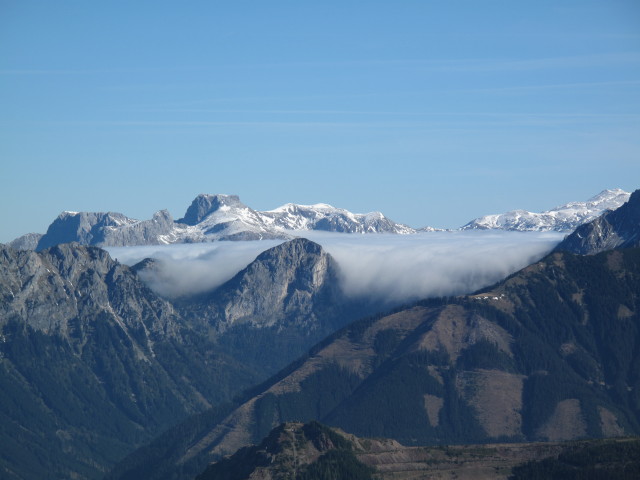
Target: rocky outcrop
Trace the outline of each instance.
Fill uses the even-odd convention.
[[[49,227],[46,233],[39,241],[36,250],[42,250],[63,243],[77,242],[83,245],[103,245],[105,241],[105,233],[109,227],[114,228],[134,224],[135,220],[131,219],[120,213],[109,212],[105,213],[101,212],[71,212],[67,211],[60,214]]]
[[[19,237],[8,243],[11,248],[18,250],[36,250],[39,242],[43,235],[36,233],[29,233]]]
[[[40,238],[35,249],[39,251],[57,245],[65,243],[76,242],[82,245],[103,246],[119,246],[170,243],[170,239],[179,238],[172,217],[168,211],[162,210],[154,214],[152,219],[143,221],[134,220],[119,213],[63,212],[49,227],[46,234]]]
[[[177,334],[177,316],[171,305],[156,296],[130,272],[129,268],[114,261],[106,251],[93,247],[83,247],[76,244],[62,244],[39,253],[28,251],[18,251],[5,247],[0,247],[3,267],[0,274],[3,296],[0,313],[0,325],[16,320],[35,330],[48,334],[56,334],[66,338],[84,338],[91,326],[90,322],[99,317],[123,328],[171,336]]]
[[[226,210],[234,208],[244,209],[248,207],[242,203],[237,195],[219,195],[201,194],[196,197],[188,208],[183,218],[176,222],[194,226],[202,222],[206,217],[222,208]]]
[[[303,328],[308,331],[322,329],[321,321],[325,320],[332,307],[343,305],[346,300],[338,286],[338,267],[332,257],[324,251],[320,245],[303,238],[298,238],[269,249],[258,256],[254,261],[206,298],[202,300],[199,308],[207,312],[208,317],[213,318],[217,329],[222,331],[233,325],[246,324],[260,328],[276,326],[280,329],[287,327]]]
[[[316,422],[305,424],[292,422],[283,424],[273,429],[259,445],[247,447],[237,452],[233,455],[208,467],[196,480],[213,480],[227,478],[237,480],[250,479],[325,478],[329,471],[331,478],[362,480],[371,479],[374,469],[359,461],[355,455],[357,439],[329,428]],[[374,441],[378,444],[383,442]]]
[[[559,251],[566,251],[583,255],[590,255],[616,248],[626,248],[640,246],[640,190],[635,190],[625,204],[615,210],[606,212],[594,220],[579,227],[562,241],[555,249]]]

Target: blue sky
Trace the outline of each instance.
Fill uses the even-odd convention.
[[[307,204],[325,202],[357,212],[380,210],[394,220],[414,226],[457,227],[478,216],[520,208],[538,212],[572,200],[584,200],[605,188],[640,188],[640,1],[562,1],[321,1],[111,1],[107,2],[0,0],[0,243],[30,231],[42,232],[62,210],[118,211],[135,218],[149,219],[154,211],[166,208],[179,219],[197,193],[236,193],[252,208],[265,211],[287,202]]]

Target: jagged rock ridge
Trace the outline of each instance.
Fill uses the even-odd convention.
[[[63,212],[49,227],[45,235],[28,234],[13,241],[11,245],[16,248],[32,248],[40,250],[62,243],[77,242],[83,245],[105,246],[121,246],[204,242],[224,240],[290,239],[296,237],[295,230],[317,230],[352,233],[383,233],[406,234],[416,232],[412,228],[393,222],[379,212],[364,214],[354,214],[346,210],[323,204],[309,206],[289,204],[271,211],[258,212],[243,204],[237,195],[217,195],[201,194],[196,197],[182,218],[175,222],[167,210],[158,211],[151,220],[136,220],[119,213]]]
[[[580,226],[571,234],[564,239],[555,249],[564,250],[579,254],[593,254],[616,248],[626,248],[640,246],[640,190],[636,190],[631,195],[627,203],[615,210],[606,212],[590,222]]]

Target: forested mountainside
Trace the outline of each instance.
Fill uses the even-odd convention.
[[[108,478],[135,478],[131,472],[149,478],[187,478],[200,472],[208,462],[262,439],[276,425],[284,421],[316,419],[359,436],[385,436],[409,445],[501,441],[558,440],[640,433],[640,249],[629,249],[588,256],[557,252],[515,274],[491,288],[473,295],[425,301],[392,313],[357,321],[316,346],[304,357],[224,410],[212,411],[156,440],[152,445],[126,458]]]
[[[448,446],[406,447],[396,441],[382,438],[362,438],[312,421],[306,424],[291,422],[275,427],[260,444],[245,447],[209,466],[196,480],[238,480],[261,479],[283,480],[293,478],[307,480],[343,479],[356,480],[414,480],[420,478],[435,478],[451,480],[494,480],[559,479],[591,480],[595,479],[626,480],[636,479],[640,473],[640,439],[636,437],[615,439],[501,444],[479,444]]]

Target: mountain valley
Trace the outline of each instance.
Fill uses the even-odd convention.
[[[32,478],[50,471],[56,477],[98,478],[105,468],[131,449],[188,416],[224,402],[286,365],[322,338],[356,317],[368,307],[351,304],[337,290],[333,260],[315,243],[299,238],[264,252],[244,270],[215,292],[173,304],[155,295],[137,276],[141,269],[150,268],[149,261],[132,269],[112,260],[103,249],[66,243],[39,252],[19,251],[3,245],[0,250],[0,282],[2,286],[0,362],[3,397],[0,408],[6,426],[0,436],[2,467],[8,478]],[[274,293],[279,286],[279,295],[265,295],[265,289]]]
[[[640,434],[640,235],[640,190],[619,208],[582,222],[552,253],[497,283],[469,294],[427,299],[395,306],[375,291],[358,297],[344,293],[341,265],[317,243],[291,235],[292,229],[316,228],[355,233],[373,232],[410,233],[378,215],[337,214],[333,207],[288,205],[271,212],[256,212],[241,204],[236,196],[200,195],[177,223],[165,211],[142,223],[118,214],[66,213],[53,223],[46,236],[24,238],[25,249],[0,245],[0,370],[1,394],[0,470],[6,478],[149,478],[193,479],[212,462],[263,439],[282,423],[318,421],[361,437],[383,437],[408,447],[464,443],[547,442]],[[264,251],[223,285],[174,298],[159,296],[142,280],[161,265],[150,258],[128,268],[93,244],[164,243],[277,237],[282,242]]]
[[[169,452],[160,437],[151,450],[138,452],[124,461],[109,478],[135,478],[126,472],[140,472],[139,465],[153,465],[150,470],[142,470],[147,478],[171,478],[178,470],[195,474],[210,461],[232,453],[244,445],[259,442],[274,426],[287,421],[316,419],[359,436],[392,438],[406,445],[444,444],[478,442],[558,441],[585,437],[620,436],[640,433],[640,385],[638,347],[640,340],[637,312],[640,307],[640,249],[631,249],[584,257],[558,252],[514,275],[494,287],[474,295],[425,301],[408,308],[355,322],[317,345],[305,356],[238,402],[233,410],[215,415],[189,429],[182,453],[175,448],[175,432],[169,433],[172,447]]]

